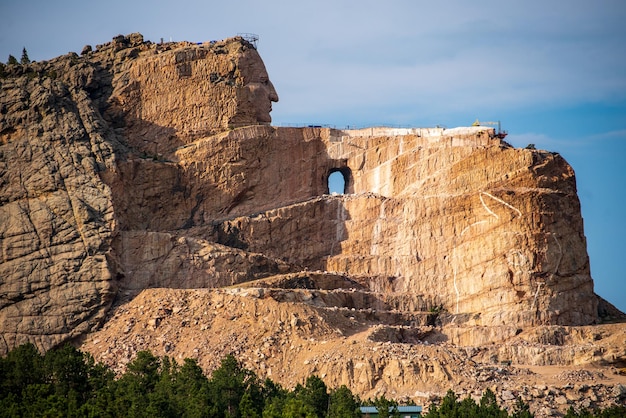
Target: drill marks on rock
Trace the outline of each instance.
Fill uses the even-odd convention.
[[[336,222],[336,233],[335,242],[340,242],[346,240],[346,230],[345,223],[348,217],[347,216],[345,207],[342,201],[337,203]]]
[[[456,296],[456,304],[455,313],[459,314],[459,306],[458,308],[460,297],[460,292],[457,283],[458,260],[457,255],[457,250],[458,246],[456,244],[453,250],[453,284]],[[481,220],[483,221],[478,221],[468,226],[460,233],[460,237],[461,237],[474,226],[489,222],[486,220]],[[481,200],[482,203],[482,197]]]
[[[559,249],[559,253],[556,265],[554,269],[554,271],[551,276],[552,276],[556,275],[560,266],[562,259],[563,254],[562,247],[555,233],[549,233],[552,237],[557,245]]]
[[[518,248],[509,251],[507,258],[507,264],[515,269],[518,274],[532,274],[532,265],[531,260]],[[486,196],[512,210],[522,217],[522,212],[517,208],[502,199],[495,196],[487,192],[481,191],[479,194],[479,198],[484,209],[492,216],[499,220],[500,218],[487,204],[482,196]],[[549,275],[551,280],[557,273],[561,263],[563,255],[563,250],[559,240],[555,233],[550,232],[546,233],[551,236],[558,248],[558,256],[553,270]],[[539,281],[531,306],[531,311],[538,307],[537,302],[542,287],[545,283]],[[457,292],[457,314],[458,312],[458,300],[460,296],[457,288],[456,279],[456,267],[454,285]],[[481,222],[477,222],[469,226],[463,231],[461,235],[473,226]],[[455,259],[455,263],[459,260]]]
[[[519,249],[513,249],[508,252],[506,257],[508,266],[512,268],[516,274],[530,274],[532,271],[532,264],[530,259]]]
[[[490,193],[481,190],[478,195],[481,203],[483,207],[490,217],[493,217],[500,222],[500,217],[488,206],[483,196],[487,196],[496,202],[515,212],[520,217],[522,217],[522,212],[517,208],[502,199],[495,196]],[[459,303],[461,295],[457,280],[458,267],[459,263],[458,250],[459,245],[455,244],[452,257],[453,263],[453,285],[456,297],[455,312],[457,315],[459,312]],[[514,249],[509,252],[509,254],[514,254],[520,258],[519,266],[523,265],[529,267],[530,262],[520,249]],[[475,222],[469,225],[462,230],[459,236],[460,238],[472,228],[479,225],[490,222],[486,219],[483,220]],[[507,256],[507,264],[518,267],[518,261],[512,260],[510,256]],[[514,214],[512,218],[516,218]]]
[[[549,232],[546,234],[551,236],[555,242],[559,250],[558,257],[555,266],[553,270],[549,276],[549,280],[552,280],[555,275],[557,275],[562,259],[563,255],[563,251],[562,246],[560,242],[555,233]],[[531,307],[532,312],[536,306],[538,310],[537,300],[541,289],[545,282],[541,281],[537,283],[537,289]],[[547,256],[547,247],[546,249],[546,258]]]
[[[341,254],[341,242],[345,240],[346,230],[345,223],[346,217],[346,210],[343,202],[337,202],[336,206],[335,219],[335,239],[331,243],[330,252],[328,257],[333,257],[333,256]],[[336,253],[335,248],[337,244],[339,248]]]
[[[385,253],[385,245],[386,219],[387,221],[385,206],[387,200],[383,199],[380,203],[378,216],[373,226],[372,231],[372,236],[371,243],[370,254],[375,255],[380,255]],[[382,251],[380,249],[382,243]]]

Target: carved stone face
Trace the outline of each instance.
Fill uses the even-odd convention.
[[[270,123],[272,119],[270,115],[272,108],[272,102],[278,102],[279,99],[276,91],[270,80],[263,62],[255,49],[247,49],[241,56],[239,65],[243,82],[243,88],[246,90],[245,95],[251,109],[254,109],[254,115],[257,122],[264,123]]]

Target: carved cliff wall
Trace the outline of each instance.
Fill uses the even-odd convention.
[[[300,377],[277,369],[294,361],[307,362],[301,371],[331,374],[327,381],[349,383],[370,395],[425,384],[432,377],[449,384],[456,369],[418,359],[440,353],[459,367],[469,367],[462,352],[417,344],[456,344],[468,347],[517,340],[515,347],[487,348],[475,355],[539,363],[584,361],[563,349],[551,358],[529,348],[526,344],[558,344],[554,326],[577,326],[597,323],[599,301],[593,289],[573,169],[556,152],[512,148],[487,127],[341,130],[325,128],[278,128],[270,126],[271,103],[279,100],[256,50],[241,37],[198,45],[188,43],[152,44],[136,34],[117,38],[81,56],[71,54],[46,62],[6,68],[0,99],[0,353],[29,340],[45,350],[67,340],[80,341],[101,360],[123,364],[137,349],[150,348],[158,354],[193,356],[206,366],[234,346],[258,371],[294,382]],[[209,308],[189,307],[192,319],[173,316],[168,333],[157,325],[169,300],[206,300]],[[625,357],[624,348],[597,349],[592,344],[583,350],[585,362],[618,362]],[[328,176],[337,170],[346,178],[346,195],[328,195]],[[363,359],[380,348],[375,360],[352,363],[341,356],[356,341]],[[302,351],[291,351],[280,330],[291,329]],[[406,383],[398,386],[385,377],[401,369]],[[124,313],[130,310],[157,314],[151,318],[131,319]],[[405,364],[388,360],[395,350],[407,355]],[[304,338],[310,336],[328,341],[327,347]],[[245,327],[235,320],[246,317]]]
[[[552,324],[589,324],[598,319],[573,171],[559,155],[543,151],[514,149],[494,136],[493,130],[478,127],[455,130],[414,130],[409,134],[390,136],[383,130],[371,136],[358,132],[323,129],[303,129],[324,145],[302,157],[299,148],[295,152],[287,140],[293,133],[289,130],[277,129],[275,144],[287,158],[282,159],[278,171],[286,174],[272,182],[256,181],[257,174],[241,172],[239,188],[272,184],[273,189],[255,198],[239,200],[232,214],[256,212],[219,223],[220,230],[237,231],[237,238],[247,249],[283,258],[292,263],[310,268],[341,272],[362,279],[373,290],[429,295],[431,307],[440,305],[474,324],[493,325],[516,323],[527,325]],[[315,199],[326,185],[328,173],[343,168],[351,194],[330,199]],[[186,162],[188,156],[181,150],[177,156]],[[270,161],[276,161],[272,151],[266,151]],[[254,139],[259,134],[244,130]],[[273,204],[281,209],[264,210]],[[317,170],[310,170],[311,159]],[[312,179],[306,173],[318,173]]]

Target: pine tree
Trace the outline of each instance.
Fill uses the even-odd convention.
[[[329,397],[326,386],[322,379],[314,375],[307,377],[305,386],[298,395],[298,398],[302,400],[306,404],[312,407],[318,417],[322,417],[326,415],[329,403]]]
[[[15,348],[7,354],[5,358],[0,359],[0,394],[12,393],[19,397],[22,395],[27,386],[44,384],[48,380],[48,376],[44,367],[44,359],[34,345],[29,342]]]
[[[22,53],[21,59],[20,62],[22,65],[26,65],[30,63],[31,62],[28,56],[28,54],[26,49],[24,46]]]
[[[48,351],[44,357],[44,363],[47,373],[55,387],[55,393],[62,397],[67,397],[71,394],[78,396],[84,401],[89,395],[89,369],[87,360],[88,356],[79,350],[68,344],[57,349]]]
[[[380,418],[387,418],[394,417],[398,416],[397,409],[397,402],[393,400],[388,399],[383,395],[374,399],[373,402],[374,405],[377,409]]]
[[[246,391],[242,397],[239,406],[239,412],[242,417],[253,418],[261,418],[257,406],[253,400],[250,392]]]
[[[482,413],[487,413],[491,417],[501,417],[505,418],[509,415],[506,411],[501,409],[498,404],[495,393],[488,388],[484,393],[480,401],[480,409]]]
[[[19,63],[16,58],[12,55],[9,55],[7,63],[9,65],[15,65],[19,64]]]
[[[160,376],[159,369],[161,364],[161,360],[148,351],[139,351],[133,361],[128,364],[126,373],[115,383],[114,404],[114,415],[134,417],[146,414],[150,403],[149,395],[153,392]]]
[[[211,399],[214,409],[211,414],[216,417],[235,417],[239,416],[239,405],[246,390],[252,382],[256,382],[256,375],[249,370],[241,366],[232,354],[228,354],[221,362],[220,367],[213,372],[210,382]]]
[[[359,407],[359,401],[345,385],[342,385],[341,387],[333,391],[330,396],[330,405],[328,415],[329,418],[359,418],[361,415]]]
[[[313,407],[306,403],[302,400],[296,397],[288,398],[285,403],[282,414],[283,417],[296,418],[321,418],[316,413]]]

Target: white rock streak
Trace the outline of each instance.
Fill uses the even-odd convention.
[[[522,213],[520,210],[503,200],[485,191],[479,191],[479,198],[483,207],[491,217],[492,216],[498,220],[501,218],[488,206],[483,197],[483,195],[488,197],[514,211],[521,217]],[[458,315],[459,309],[460,291],[458,287],[457,280],[458,261],[457,246],[455,246],[453,250],[453,285],[456,295],[456,306],[455,310]],[[477,225],[489,222],[486,220],[481,220],[470,225],[463,229],[459,236],[462,237],[468,230]],[[516,252],[523,256],[522,252],[516,248]]]

